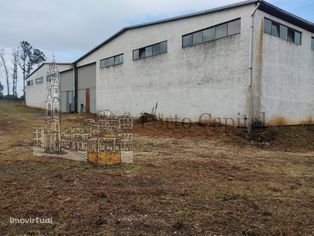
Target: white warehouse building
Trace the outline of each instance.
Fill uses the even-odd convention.
[[[51,63],[43,63],[28,76],[26,80],[25,95],[26,105],[32,107],[40,108],[45,109],[46,105],[45,103],[47,99],[47,90],[48,82],[52,75],[50,75],[49,71],[49,67]],[[70,63],[56,63],[57,67],[60,73],[61,81],[61,90],[62,92],[62,88],[64,88],[63,83],[64,85],[64,79],[62,82],[62,73],[63,71],[67,71],[72,69],[72,64]],[[74,82],[72,82],[71,86],[73,91],[74,89]],[[63,94],[61,91],[61,96],[62,96],[61,100],[63,98]],[[71,75],[72,75],[73,78],[73,72]]]
[[[283,125],[314,124],[314,24],[289,13],[262,0],[251,0],[202,12],[129,27],[123,29],[73,63],[71,68],[61,74],[61,91],[65,84],[70,85],[62,91],[73,91],[73,94],[61,97],[62,111],[90,112],[94,113],[108,109],[117,115],[128,112],[137,117],[143,112],[149,112],[158,103],[157,113],[165,117],[188,118],[196,122],[207,112],[213,117],[248,120],[243,125],[249,126],[253,121],[265,121],[267,125]],[[26,101],[28,106],[38,106],[38,96],[34,98],[34,93],[41,93],[41,87],[29,86],[28,82],[40,76],[36,71],[26,81]],[[62,74],[67,82],[62,83]]]

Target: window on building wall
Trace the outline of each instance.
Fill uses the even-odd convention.
[[[46,80],[47,82],[51,82],[52,79],[56,77],[56,74],[51,74],[46,76]]]
[[[35,81],[36,84],[40,84],[43,83],[43,77],[39,78],[38,77]]]
[[[222,38],[227,36],[227,24],[223,24],[216,27],[216,33],[215,37],[216,36],[215,38],[217,39]]]
[[[203,42],[207,42],[211,41],[215,39],[215,28],[209,28],[211,29],[207,29],[203,31]]]
[[[168,49],[167,45],[167,41],[163,41],[165,42],[161,42],[160,45],[160,53],[167,53]]]
[[[236,21],[229,22],[228,25],[228,35],[231,35],[240,33],[241,29],[241,22],[240,20],[236,20]]]
[[[106,68],[117,65],[123,64],[123,54],[119,54],[119,55],[114,56],[104,59],[100,61],[100,68]]]
[[[148,46],[138,49],[134,50],[133,53],[133,60],[137,60],[142,59],[149,57],[155,56],[160,54],[167,53],[167,41],[165,41],[152,45]]]
[[[280,26],[280,38],[285,39],[283,40],[288,40],[288,27],[281,25]]]
[[[160,44],[157,44],[152,46],[153,54],[153,55],[157,55],[160,54],[160,50],[161,52],[160,48]]]
[[[193,44],[193,35],[185,35],[187,36],[183,36],[182,40],[183,48],[192,46]]]
[[[264,32],[280,38],[284,40],[288,41],[297,45],[301,45],[302,41],[302,36],[301,32],[298,31],[276,22],[266,18],[264,20]]]
[[[296,31],[295,32],[294,37],[295,35],[294,40],[295,44],[300,45],[301,45],[301,33]]]
[[[241,19],[237,19],[232,21],[215,26],[198,31],[185,35],[182,36],[182,47],[184,48],[199,44],[208,42],[228,36],[234,35],[236,34],[240,34],[241,30]]]
[[[294,42],[294,37],[295,39],[294,35],[294,31],[290,29],[288,29],[288,41],[292,43]]]
[[[139,50],[139,58],[142,59],[146,57],[146,49],[144,48],[140,49]]]
[[[272,23],[271,34],[277,37],[279,37],[280,33],[279,35],[279,27],[280,25],[274,22]]]
[[[193,34],[193,45],[201,44],[203,41],[203,32],[201,31],[199,32],[197,32]]]
[[[314,37],[312,37],[311,42],[311,47],[314,51]]]
[[[150,47],[146,47],[145,50],[145,56],[147,57],[151,57],[153,54],[153,50],[151,45]]]
[[[139,50],[134,50],[133,53],[133,60],[138,60],[139,58]]]
[[[122,54],[119,55],[114,57],[115,63],[114,61],[115,65],[123,64],[124,60],[124,55]]]
[[[28,81],[27,82],[27,86],[32,86],[34,82],[32,81],[34,80],[30,80]]]
[[[264,24],[264,32],[270,34],[271,34],[272,28],[272,22],[266,18],[265,17]]]

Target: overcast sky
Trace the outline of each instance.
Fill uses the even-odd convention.
[[[242,0],[117,0],[111,1],[99,0],[0,0],[1,13],[0,16],[0,48],[5,48],[9,50],[17,47],[20,41],[25,40],[29,42],[35,47],[43,50],[50,60],[53,53],[59,62],[72,62],[85,53],[125,26],[166,18],[208,9],[241,1]],[[295,14],[310,21],[314,22],[314,0],[269,0],[268,2]]]

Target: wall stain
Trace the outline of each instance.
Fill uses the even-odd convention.
[[[314,125],[314,119],[313,121],[312,117],[308,117],[310,118],[306,120],[292,120],[288,118],[281,116],[271,117],[266,123],[267,123],[267,126],[281,126],[298,125]]]
[[[254,108],[254,112],[253,116],[258,120],[262,119],[261,118],[260,115],[262,111],[261,110],[261,106],[262,86],[262,76],[263,62],[264,38],[264,24],[262,20],[259,31],[259,37],[257,41],[256,55],[255,64],[256,68],[255,70],[256,76],[255,74],[254,93],[254,104],[253,102]]]

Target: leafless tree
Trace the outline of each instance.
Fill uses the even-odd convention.
[[[4,50],[3,48],[0,52],[0,59],[2,63],[2,66],[4,71],[6,82],[7,91],[7,95],[10,95],[10,81],[9,72],[5,56]]]
[[[13,67],[12,76],[12,83],[13,81],[12,92],[13,96],[17,97],[17,88],[18,72],[18,67],[19,57],[19,53],[17,49],[13,49],[15,50],[12,50],[12,63]]]
[[[32,70],[34,66],[39,64],[45,61],[46,57],[44,53],[38,49],[34,49],[27,41],[23,41],[21,42],[20,43],[19,64],[23,74],[24,95],[25,97],[25,81],[28,76]]]

